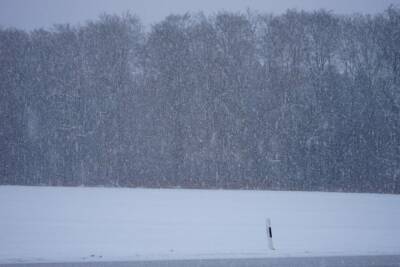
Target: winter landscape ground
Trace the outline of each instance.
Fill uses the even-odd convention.
[[[350,255],[400,255],[400,196],[394,195],[303,192],[155,189],[90,188],[40,187],[0,186],[0,264],[27,262],[140,261],[148,260],[293,257],[341,256]],[[267,217],[271,218],[275,251],[268,249],[265,221]]]

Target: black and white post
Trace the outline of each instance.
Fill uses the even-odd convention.
[[[266,227],[268,243],[269,249],[274,250],[275,250],[274,245],[273,247],[272,234],[271,220],[268,217],[266,220]]]

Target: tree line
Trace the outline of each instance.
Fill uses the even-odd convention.
[[[290,10],[281,15],[263,14],[255,12],[236,13],[222,12],[207,16],[201,13],[169,16],[159,23],[146,27],[142,25],[139,18],[128,13],[123,15],[102,15],[97,20],[74,26],[66,24],[29,32],[11,28],[0,28],[0,184],[36,185],[162,187],[345,191],[400,193],[400,8],[391,5],[385,12],[374,15],[339,15],[323,10],[309,12]]]

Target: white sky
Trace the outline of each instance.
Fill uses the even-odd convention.
[[[207,15],[221,10],[230,11],[244,11],[248,8],[262,12],[275,13],[275,14],[284,12],[287,8],[294,8],[307,10],[324,8],[341,14],[358,13],[369,13],[371,14],[383,11],[391,4],[400,5],[400,0],[0,0],[0,25],[8,27],[15,27],[30,30],[36,28],[43,27],[47,28],[57,23],[68,23],[75,24],[82,23],[88,20],[97,18],[99,14],[103,13],[120,14],[128,10],[137,15],[141,18],[143,23],[147,25],[160,21],[168,15],[172,13],[182,14],[188,11],[194,12],[204,11]]]

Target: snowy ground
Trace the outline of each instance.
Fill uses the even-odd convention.
[[[391,195],[291,192],[200,190],[175,190],[31,187],[0,186],[0,263],[29,262],[121,261],[165,259],[251,258],[276,257],[297,257],[351,255],[400,255],[400,196]],[[275,251],[268,250],[265,222],[266,217],[271,217]]]

